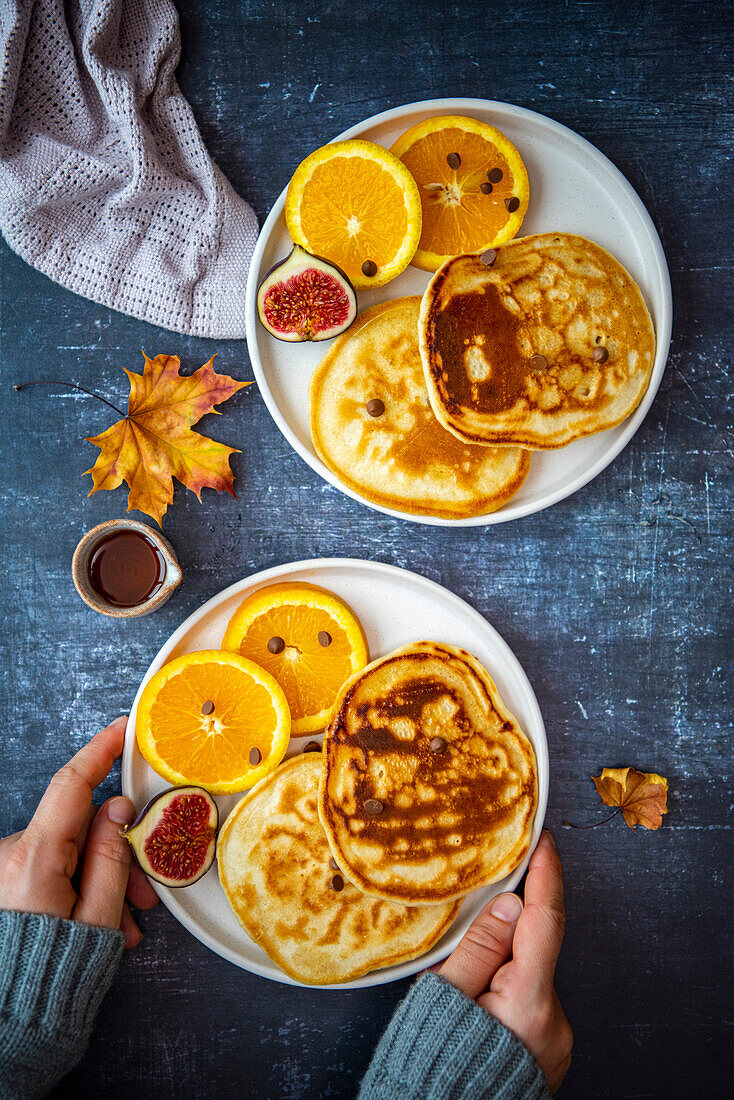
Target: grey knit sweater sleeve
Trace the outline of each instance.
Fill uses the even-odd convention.
[[[55,1083],[79,1061],[87,1046],[98,1008],[114,977],[123,949],[124,937],[118,932],[42,915],[0,911],[0,1100],[31,1100],[45,1096]],[[498,1021],[433,973],[422,976],[396,1011],[375,1052],[359,1093],[359,1100],[497,1100],[550,1100],[541,1070],[520,1041]]]
[[[123,951],[124,937],[120,932],[48,916],[0,910],[0,1100],[28,1100],[45,1096],[55,1083],[77,1063],[85,1051],[99,1006],[113,979]]]
[[[522,1100],[550,1100],[550,1093],[540,1068],[522,1043],[496,1019],[434,973],[425,973],[415,984],[397,1009],[377,1047],[360,1089],[358,1100]]]

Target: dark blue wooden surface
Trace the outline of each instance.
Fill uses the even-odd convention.
[[[122,365],[139,369],[139,349],[177,353],[192,370],[217,350],[219,368],[244,379],[251,376],[245,344],[183,339],[114,313],[61,290],[1,246],[4,600],[0,831],[22,827],[52,772],[101,725],[128,708],[152,655],[185,616],[224,586],[261,567],[318,555],[362,556],[413,568],[447,585],[485,613],[519,655],[538,694],[548,728],[552,772],[548,822],[558,838],[566,869],[568,932],[558,974],[558,989],[576,1033],[576,1050],[562,1096],[579,1099],[729,1096],[731,1065],[731,732],[731,481],[733,458],[731,399],[731,275],[732,7],[725,4],[489,3],[287,3],[180,3],[184,53],[179,75],[213,156],[262,219],[303,154],[365,116],[401,103],[436,96],[481,96],[523,104],[568,124],[602,149],[636,186],[660,230],[672,274],[677,318],[668,369],[645,425],[616,463],[577,495],[530,519],[484,530],[437,529],[401,523],[368,511],[320,481],[280,437],[254,387],[237,395],[205,430],[243,451],[235,458],[238,500],[205,492],[203,504],[179,487],[163,528],[180,555],[186,580],[168,606],[150,618],[119,625],[87,611],[72,587],[68,565],[82,531],[125,510],[125,490],[87,497],[81,475],[98,453],[81,440],[109,426],[108,409],[79,396],[41,391],[14,394],[11,383],[34,377],[70,378],[123,401]],[[161,908],[141,918],[145,942],[126,957],[85,1061],[56,1092],[59,1097],[352,1097],[378,1035],[407,983],[344,993],[294,990],[245,974],[207,951]],[[670,812],[658,833],[632,832],[619,820],[592,832],[561,831],[562,818],[594,819],[600,806],[588,776],[602,767],[631,764],[670,777]],[[119,789],[116,771],[104,793]]]

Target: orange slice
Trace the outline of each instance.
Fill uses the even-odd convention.
[[[358,619],[344,601],[329,591],[307,583],[285,582],[258,589],[245,599],[231,619],[222,642],[222,649],[239,653],[260,665],[278,681],[284,691],[291,713],[293,735],[304,735],[323,729],[328,722],[335,697],[345,681],[353,674],[365,667],[369,660],[366,638]]]
[[[309,251],[340,266],[356,288],[380,287],[401,273],[411,261],[419,241],[421,229],[421,202],[417,186],[411,174],[392,153],[374,143],[355,139],[326,145],[308,156],[298,167],[289,184],[285,207],[285,219],[292,240]]]
[[[529,189],[527,172],[519,153],[506,136],[493,126],[465,116],[442,116],[427,119],[413,126],[394,143],[391,150],[409,170],[418,185],[422,208],[422,234],[412,264],[424,270],[435,271],[450,256],[493,248],[512,239],[519,230],[528,207]]]
[[[142,693],[136,716],[136,736],[139,749],[150,766],[172,784],[199,785],[216,794],[230,793],[246,789],[274,771],[283,758],[289,741],[291,724],[289,709],[283,690],[267,671],[239,655],[211,650],[187,654],[174,659],[150,678]]]

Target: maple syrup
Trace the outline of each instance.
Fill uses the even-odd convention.
[[[118,530],[101,540],[90,555],[88,566],[89,581],[95,592],[112,606],[123,608],[136,607],[150,599],[162,586],[166,572],[165,558],[151,540],[135,530]]]

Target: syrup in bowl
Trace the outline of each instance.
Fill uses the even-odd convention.
[[[162,587],[166,573],[166,562],[164,556],[153,542],[140,532],[130,529],[121,529],[113,532],[100,540],[90,555],[87,566],[88,580],[95,593],[113,607],[122,608],[137,607],[151,599]]]

